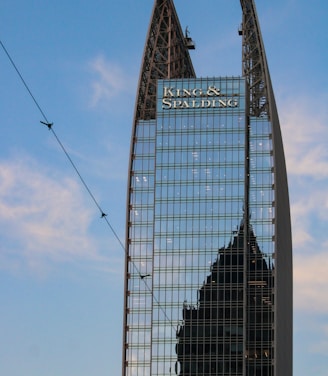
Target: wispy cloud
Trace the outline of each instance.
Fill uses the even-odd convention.
[[[0,248],[2,268],[28,268],[42,274],[42,269],[47,268],[53,262],[67,262],[83,260],[100,261],[102,258],[97,251],[95,240],[88,234],[92,216],[92,210],[87,207],[84,201],[80,185],[70,178],[62,175],[51,173],[30,158],[16,158],[10,161],[4,160],[0,161],[0,233],[3,240]]]
[[[90,100],[90,106],[94,107],[98,106],[102,104],[107,104],[114,98],[121,95],[127,91],[129,81],[125,75],[124,72],[120,66],[108,60],[104,56],[100,55],[89,62],[88,67],[93,76],[93,79],[91,83],[91,88],[92,88]]]
[[[300,309],[303,311],[311,313],[328,314],[328,303],[325,292],[328,290],[328,276],[327,278],[328,262],[326,251],[328,246],[328,242],[319,245],[321,250],[316,253],[309,250],[308,255],[300,254],[296,254],[294,258],[294,300],[295,308]]]
[[[292,214],[294,247],[295,247],[300,251],[305,251],[309,252],[309,249],[315,252],[318,248],[318,232],[324,230],[325,224],[328,224],[328,198],[326,188],[317,187],[313,182],[308,186],[303,186],[302,192],[295,192],[295,197],[293,200],[291,208]],[[322,231],[322,238],[324,234]]]
[[[325,251],[328,245],[324,231],[328,222],[328,198],[327,194],[328,176],[328,155],[327,140],[328,130],[326,125],[328,120],[328,112],[326,108],[315,106],[309,98],[295,96],[291,99],[286,101],[281,108],[281,120],[291,195],[291,205],[294,257],[294,296],[295,308],[310,314],[328,314],[328,303],[323,292],[328,289],[328,263]]]
[[[324,108],[319,109],[315,106],[311,105],[312,101],[305,97],[300,97],[294,96],[292,99],[286,100],[281,108],[281,120],[287,165],[291,196],[291,209],[293,226],[293,240],[295,252],[305,252],[318,250],[318,231],[322,226],[323,223],[328,221],[328,198],[327,194],[328,176],[328,150],[327,146],[328,136],[328,130],[326,125],[328,122],[328,110]]]
[[[326,106],[319,107],[313,104],[313,100],[305,97],[296,97],[285,102],[281,112],[281,121],[289,175],[294,176],[311,177],[320,180],[328,178],[328,150],[327,146],[328,138],[328,131],[327,127],[328,119],[328,110]]]
[[[322,354],[326,356],[328,351],[328,325],[324,325],[319,328],[321,330],[319,331],[318,331],[315,343],[312,342],[309,349],[311,353]]]

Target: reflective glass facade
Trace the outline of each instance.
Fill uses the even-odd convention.
[[[171,0],[156,0],[148,35],[139,85],[130,156],[127,215],[123,356],[123,376],[219,376],[292,376],[292,277],[290,224],[288,190],[284,157],[278,117],[253,1],[241,0],[243,12],[243,29],[244,77],[195,78],[180,26]]]
[[[242,211],[245,193],[245,80],[237,78],[229,79],[193,79],[177,81],[173,80],[160,82],[158,90],[158,116],[157,121],[156,172],[154,254],[154,268],[153,291],[160,307],[165,309],[166,317],[159,308],[154,309],[153,329],[157,337],[152,346],[152,373],[158,375],[165,375],[170,368],[178,375],[191,375],[205,370],[209,362],[209,352],[203,347],[214,345],[217,328],[224,326],[223,322],[219,323],[218,318],[209,314],[206,318],[190,317],[188,326],[188,316],[199,311],[200,301],[200,289],[217,257],[219,248],[230,241],[233,229],[238,227],[243,215]],[[212,363],[216,362],[222,354],[217,353],[212,356]],[[189,347],[184,333],[194,330],[193,334],[189,333]],[[236,266],[235,272],[243,274],[243,267]],[[209,299],[204,304],[211,305],[213,300]],[[163,101],[161,93],[168,95]],[[232,324],[229,318],[229,329]]]
[[[166,375],[170,373],[182,375],[215,375],[219,374],[242,375],[245,368],[249,369],[249,374],[272,375],[271,350],[273,269],[274,259],[274,212],[272,150],[270,123],[265,119],[248,119],[245,92],[245,80],[241,78],[217,78],[207,79],[160,80],[158,84],[157,120],[139,121],[136,126],[131,174],[129,205],[129,245],[127,347],[127,375]],[[257,366],[262,373],[253,373]]]

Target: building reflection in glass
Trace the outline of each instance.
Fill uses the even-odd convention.
[[[191,306],[185,303],[182,311],[183,323],[178,329],[176,350],[178,361],[176,365],[176,374],[183,376],[206,375],[254,375],[269,376],[273,374],[272,359],[273,313],[272,309],[273,297],[273,274],[274,270],[270,262],[260,250],[252,226],[246,234],[243,221],[233,237],[229,245],[220,249],[218,257],[212,266],[210,274],[199,291],[198,302],[197,306]]]

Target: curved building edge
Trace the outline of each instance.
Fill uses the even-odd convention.
[[[252,8],[256,22],[259,43],[262,51],[262,64],[264,76],[264,82],[266,83],[268,108],[268,115],[272,125],[272,134],[274,170],[273,170],[275,186],[275,200],[274,204],[275,212],[275,260],[276,264],[275,275],[275,329],[275,376],[292,376],[293,372],[293,275],[291,221],[287,174],[285,157],[278,113],[277,109],[270,75],[255,5],[254,0],[245,1],[241,0],[241,3],[249,3]]]

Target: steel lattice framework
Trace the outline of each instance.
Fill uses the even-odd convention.
[[[186,78],[195,77],[195,73],[193,67],[188,51],[185,38],[180,25],[172,0],[158,0],[154,7],[152,19],[148,33],[148,38],[145,46],[143,64],[141,71],[136,112],[136,120],[147,120],[155,118],[156,102],[156,88],[158,79],[170,78]]]
[[[254,0],[241,0],[243,19],[242,26],[240,33],[243,39],[242,45],[243,49],[243,74],[249,86],[249,106],[250,124],[256,122],[255,118],[267,118],[271,124],[271,133],[267,135],[272,141],[272,172],[274,184],[273,188],[275,197],[273,204],[275,212],[274,228],[275,254],[275,283],[274,287],[275,301],[274,319],[275,341],[275,375],[292,375],[293,371],[292,347],[293,303],[292,298],[293,294],[292,279],[292,245],[288,185],[281,131],[277,109],[262,37]]]
[[[243,12],[243,19],[242,28],[240,31],[243,37],[243,75],[248,79],[250,98],[250,115],[256,116],[267,115],[268,113],[268,96],[267,85],[268,69],[261,35],[255,8],[254,2],[249,0],[241,0],[241,4]]]

